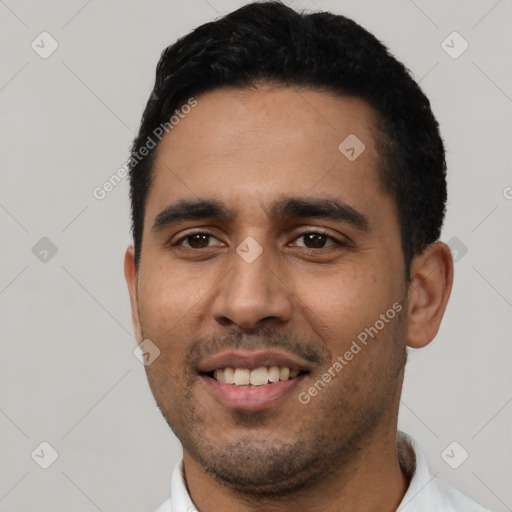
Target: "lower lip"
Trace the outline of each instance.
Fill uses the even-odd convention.
[[[235,385],[222,383],[206,375],[202,375],[201,378],[208,388],[222,405],[228,408],[242,410],[260,410],[269,408],[275,405],[293,392],[305,375],[300,376],[286,381],[280,381],[259,386],[250,387],[240,387]]]

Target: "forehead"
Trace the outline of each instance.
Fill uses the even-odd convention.
[[[281,195],[318,197],[335,195],[348,204],[358,202],[361,207],[373,200],[378,200],[382,193],[376,170],[379,160],[374,137],[377,115],[365,101],[358,98],[340,96],[312,89],[270,85],[260,85],[255,89],[218,89],[197,97],[197,105],[187,114],[164,136],[157,149],[154,167],[154,179],[148,198],[147,210],[149,221],[169,202],[181,198],[218,197],[227,202],[236,203],[242,208],[254,198],[261,204],[265,199],[274,200]]]

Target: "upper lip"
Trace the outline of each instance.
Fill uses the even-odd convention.
[[[208,373],[216,369],[221,369],[226,367],[252,369],[275,366],[282,367],[287,367],[293,370],[311,371],[311,364],[296,356],[276,350],[260,350],[254,351],[230,350],[216,355],[201,362],[198,366],[199,373]]]

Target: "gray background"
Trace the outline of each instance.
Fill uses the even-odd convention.
[[[0,226],[2,235],[0,275],[1,346],[0,399],[0,511],[152,511],[167,497],[172,468],[180,456],[180,446],[158,411],[146,381],[143,365],[135,357],[128,296],[122,271],[123,253],[130,242],[128,184],[125,180],[100,201],[92,195],[125,161],[153,83],[155,66],[162,49],[193,28],[245,3],[232,0],[144,1],[52,0],[47,2],[0,0],[0,129],[1,159]],[[378,36],[407,65],[430,98],[447,146],[450,198],[443,238],[457,250],[455,287],[439,336],[428,348],[410,352],[399,426],[416,438],[426,451],[432,472],[495,511],[512,510],[512,383],[511,370],[512,294],[510,221],[512,212],[511,138],[512,74],[510,69],[512,0],[452,1],[326,1],[288,2],[291,6],[331,10],[353,18]],[[47,30],[60,46],[45,60],[31,48],[32,41],[48,50],[51,42],[38,34]],[[46,440],[60,455],[47,470],[38,465],[51,462],[51,450],[39,444]],[[447,54],[460,51],[463,41],[450,36],[456,30],[470,46],[457,59]],[[58,250],[53,254],[43,237],[48,237]],[[455,470],[464,456],[464,449],[470,456]]]

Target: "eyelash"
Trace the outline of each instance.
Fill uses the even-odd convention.
[[[315,230],[313,231],[308,231],[304,232],[297,236],[294,240],[298,240],[298,239],[307,235],[312,234],[321,235],[334,242],[338,246],[345,247],[348,245],[341,241],[322,231]],[[206,231],[196,231],[188,234],[182,237],[174,243],[169,244],[170,247],[178,247],[187,239],[196,235],[206,235],[215,238],[214,235]],[[310,251],[317,252],[321,250],[327,249],[329,247],[316,248],[318,249],[303,247],[306,251]],[[202,249],[207,249],[211,247],[199,248],[191,248],[183,247],[186,249],[190,249],[195,251],[199,251]]]

